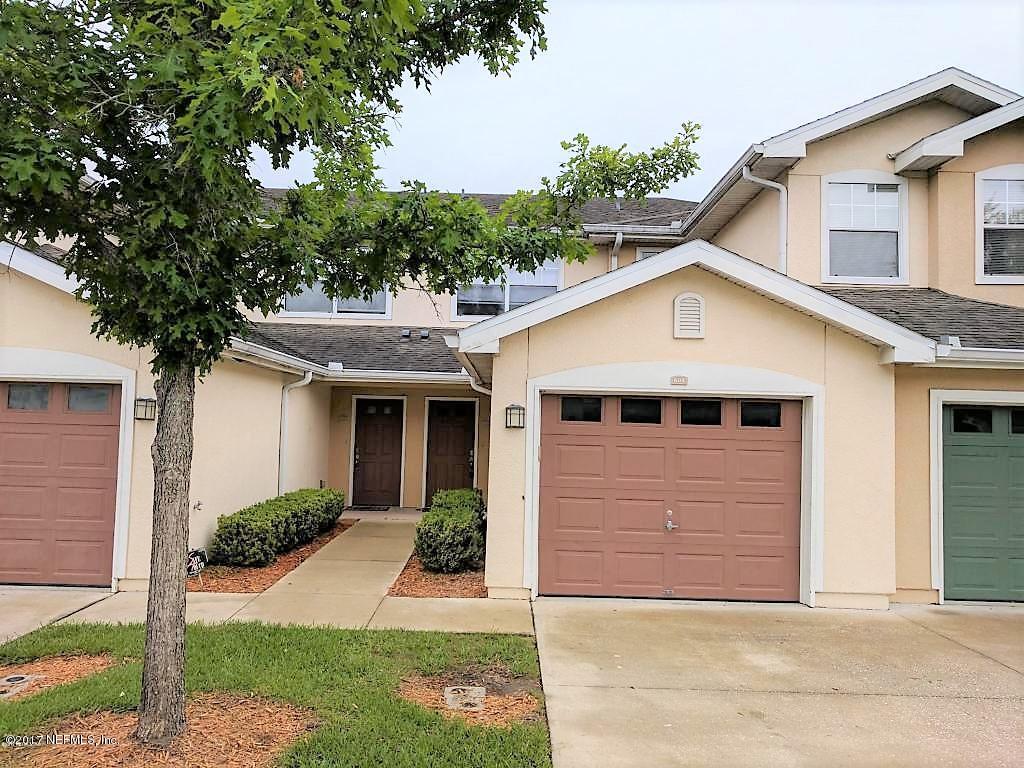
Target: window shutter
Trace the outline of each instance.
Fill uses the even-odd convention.
[[[674,338],[705,338],[705,309],[704,300],[700,295],[692,293],[684,293],[677,296],[674,301],[673,313],[674,333]]]

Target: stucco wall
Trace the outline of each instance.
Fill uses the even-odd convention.
[[[932,175],[930,182],[934,189],[930,224],[936,233],[930,244],[934,287],[960,295],[1024,307],[1024,284],[1010,285],[976,284],[975,270],[977,249],[975,172],[1013,163],[1024,163],[1024,123],[1018,122],[966,142],[964,156],[947,162]]]
[[[906,367],[901,366],[896,370],[895,391],[896,463],[896,569],[897,601],[934,602],[938,597],[931,587],[930,466],[930,393],[931,389],[1024,391],[1024,371],[1003,371]]]
[[[773,190],[764,190],[727,223],[712,240],[716,245],[774,269],[778,269],[778,214],[779,194]],[[784,178],[779,183],[787,183]]]
[[[219,515],[276,494],[280,393],[282,384],[295,378],[234,361],[223,361],[197,387],[195,410],[195,437],[191,493],[192,505],[202,503],[190,516],[190,544],[205,545]],[[155,396],[148,352],[97,339],[89,332],[91,317],[88,307],[64,292],[13,270],[0,269],[0,346],[71,352],[111,362],[136,372],[136,397]],[[132,420],[131,486],[125,579],[119,585],[124,588],[142,587],[148,575],[153,487],[150,449],[156,422]]]
[[[579,367],[612,363],[678,361],[683,375],[687,361],[760,368],[789,374],[825,387],[825,552],[828,559],[820,600],[837,605],[888,605],[886,595],[894,590],[893,401],[893,368],[879,364],[876,347],[693,266],[505,338],[494,361],[492,420],[511,402],[525,402],[528,379]],[[492,435],[487,570],[486,579],[490,593],[504,597],[523,593],[526,436],[522,430],[495,429]],[[682,291],[697,291],[706,299],[707,333],[703,340],[677,340],[672,337],[671,312],[673,298]]]
[[[283,486],[286,491],[304,488],[316,488],[328,481],[331,385],[320,382],[315,382],[307,386],[292,389],[288,395],[289,423],[286,447],[285,475]]]
[[[329,440],[329,463],[327,474],[329,485],[344,490],[347,498],[351,498],[351,446],[353,427],[353,395],[364,395],[406,397],[405,458],[402,491],[402,502],[405,506],[418,507],[424,504],[424,448],[426,421],[426,397],[454,397],[479,400],[479,416],[476,464],[477,486],[486,490],[488,477],[490,407],[486,397],[466,387],[389,386],[355,387],[336,386],[331,391]]]

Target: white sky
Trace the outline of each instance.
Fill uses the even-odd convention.
[[[433,189],[497,192],[536,188],[542,175],[554,175],[564,155],[558,142],[583,131],[595,142],[645,149],[670,137],[685,119],[701,123],[701,170],[662,193],[698,201],[750,144],[952,65],[1024,94],[1024,0],[985,0],[762,2],[674,0],[548,0],[548,51],[517,66],[511,77],[491,78],[478,62],[466,61],[442,75],[429,94],[409,87],[400,94],[405,109],[392,133],[393,147],[378,158],[386,185],[392,189],[405,179],[420,179]],[[256,161],[256,175],[269,187],[311,179],[309,156],[298,156],[289,169],[273,171],[265,159]]]

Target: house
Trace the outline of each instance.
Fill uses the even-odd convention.
[[[432,296],[412,287],[358,301],[337,301],[312,286],[271,318],[260,317],[197,388],[192,544],[206,543],[219,515],[287,489],[323,485],[343,488],[354,505],[423,506],[435,488],[474,485],[486,490],[489,512],[486,582],[491,596],[590,595],[793,601],[824,607],[886,608],[893,602],[1024,599],[1024,99],[958,69],[948,69],[751,146],[700,203],[660,198],[643,205],[596,200],[584,210],[585,234],[596,247],[587,263],[549,264],[532,275],[510,273],[504,285],[473,284],[450,296]],[[55,249],[12,249],[0,296],[0,582],[145,586],[149,549],[153,381],[144,352],[93,339],[87,308],[74,300]]]

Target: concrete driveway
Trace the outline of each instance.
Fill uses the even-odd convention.
[[[804,607],[548,598],[534,603],[535,622],[556,768],[640,766],[1016,766],[1024,765],[1024,607],[912,607],[886,612],[809,609]]]
[[[48,588],[6,587],[0,589],[0,643],[16,638],[110,597],[110,590],[100,590],[76,588]]]

